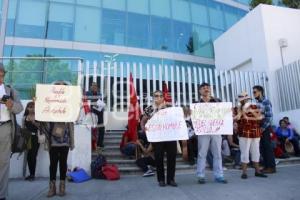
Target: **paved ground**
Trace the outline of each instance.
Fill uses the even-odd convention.
[[[197,184],[194,174],[177,174],[176,179],[179,187],[175,188],[171,187],[160,188],[157,184],[155,177],[145,178],[137,176],[132,176],[122,177],[121,180],[112,182],[103,180],[93,180],[80,184],[68,183],[67,188],[68,195],[63,199],[68,200],[83,200],[87,199],[94,200],[150,200],[158,199],[167,200],[215,200],[235,200],[239,199],[244,200],[300,200],[300,164],[281,166],[278,169],[278,173],[271,175],[266,179],[262,179],[253,177],[254,170],[249,171],[249,178],[245,180],[240,179],[240,171],[234,170],[226,170],[225,174],[229,182],[227,185],[218,184],[213,182],[211,172],[207,173],[208,182],[204,185]],[[48,184],[48,180],[40,178],[33,182],[27,182],[15,179],[10,181],[9,190],[11,200],[34,200],[47,199],[46,196]],[[62,199],[58,196],[51,199]]]

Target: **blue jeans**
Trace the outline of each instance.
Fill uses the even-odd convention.
[[[128,156],[134,156],[136,152],[136,145],[137,144],[129,143],[125,145],[121,151],[122,151],[122,153]]]

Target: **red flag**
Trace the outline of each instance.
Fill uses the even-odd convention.
[[[172,103],[172,99],[170,93],[168,91],[168,87],[166,83],[167,82],[163,82],[163,93],[164,99],[166,103]]]
[[[136,93],[134,86],[132,74],[130,72],[130,105],[128,115],[128,138],[132,141],[136,141],[137,139],[137,128],[139,121],[140,113],[140,109]]]
[[[91,110],[87,100],[87,96],[85,95],[84,94],[83,101],[83,107],[85,114],[87,114],[91,112]]]

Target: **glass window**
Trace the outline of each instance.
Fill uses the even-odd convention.
[[[173,19],[186,22],[190,22],[190,13],[189,4],[187,0],[172,0],[172,11]]]
[[[191,33],[192,29],[191,24],[177,21],[174,21],[173,24],[174,45],[174,49],[176,52],[183,53],[193,53],[193,39]]]
[[[224,12],[226,24],[226,28],[228,29],[233,25],[239,20],[239,16],[237,14],[237,9],[232,7],[226,6],[224,4]]]
[[[52,3],[50,4],[49,13],[48,26],[47,33],[47,37],[48,39],[67,40],[73,40],[73,34],[74,22],[73,24],[74,16],[74,6],[72,5],[62,4]]]
[[[150,48],[150,38],[149,40],[150,32],[150,19],[149,15],[143,15],[131,13],[128,13],[128,24],[127,29],[128,27],[127,34],[127,45],[129,46],[145,48]]]
[[[214,28],[224,29],[224,18],[222,10],[222,8],[221,4],[210,1],[208,3],[209,12],[210,22],[210,26]]]
[[[17,0],[10,0],[9,3],[8,12],[6,28],[6,35],[8,36],[12,36],[14,35],[15,25],[16,10],[17,6]]]
[[[124,12],[116,11],[107,9],[103,9],[102,14],[102,24],[101,43],[119,45],[124,45],[125,43],[125,27],[126,13]]]
[[[100,10],[96,8],[89,7],[77,6],[76,10],[75,29],[74,37],[75,41],[88,42],[99,43],[100,39],[100,25],[101,21]]]
[[[148,7],[149,3],[148,0],[137,0],[139,1],[133,0],[127,0],[127,5],[128,3],[127,8],[128,12],[130,12],[142,14],[148,15],[149,13],[149,5]]]
[[[125,0],[103,0],[103,8],[106,8],[116,10],[125,11]]]
[[[171,14],[170,4],[170,0],[150,0],[151,15],[153,15],[157,16],[170,18]]]
[[[55,2],[69,3],[74,3],[75,0],[49,0]]]
[[[192,22],[196,24],[207,26],[209,25],[208,18],[208,12],[206,4],[202,2],[198,2],[200,3],[191,3],[191,4]]]
[[[209,28],[196,25],[194,25],[193,28],[193,35],[194,53],[195,55],[204,57],[211,58],[213,57],[213,52],[212,45],[210,37],[210,32]]]
[[[216,40],[219,36],[223,34],[223,31],[222,30],[212,29],[211,30],[211,35],[212,41]]]
[[[156,17],[153,16],[151,19],[151,33],[152,49],[162,50],[166,50],[171,51],[174,49],[173,46],[172,39],[171,34],[172,36],[171,29],[171,20],[166,18]]]
[[[46,12],[47,12],[47,2],[45,1],[27,0],[23,0],[18,3],[20,4],[18,14],[16,27],[15,34],[16,36],[23,37],[44,38],[45,36]],[[28,12],[33,9],[31,8],[35,8],[33,12]]]
[[[77,0],[77,4],[85,5],[89,6],[100,7],[101,5],[101,0]]]

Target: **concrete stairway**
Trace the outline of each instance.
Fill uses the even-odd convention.
[[[130,159],[122,155],[119,149],[119,145],[122,137],[123,130],[107,130],[104,139],[105,150],[101,153],[107,158],[108,163],[117,165],[122,175],[141,175],[143,174],[141,170],[137,167],[135,163],[135,159]],[[194,173],[196,169],[196,165],[192,166],[182,160],[181,154],[177,156],[176,168],[176,172],[177,174],[182,173]],[[295,164],[296,164],[300,163],[300,158],[298,157],[290,157],[292,158],[284,159],[275,159],[278,163],[278,165]],[[232,163],[224,163],[225,167],[230,169],[231,167],[232,169]],[[94,159],[97,155],[97,153],[93,151],[92,155],[92,159]],[[166,168],[166,163],[165,166]]]
[[[135,163],[135,159],[129,159],[129,158],[122,155],[120,151],[119,146],[122,136],[123,131],[121,130],[107,130],[104,139],[104,143],[105,147],[103,152],[102,153],[106,158],[108,163],[117,165],[122,175],[134,175],[138,174],[141,175],[143,174],[141,170],[139,169]],[[182,171],[193,171],[195,170],[195,166],[196,165],[192,166],[188,164],[183,161],[180,155],[178,155],[176,165],[176,172]],[[93,156],[92,160],[93,159],[97,156],[97,153],[93,152],[92,156]]]

